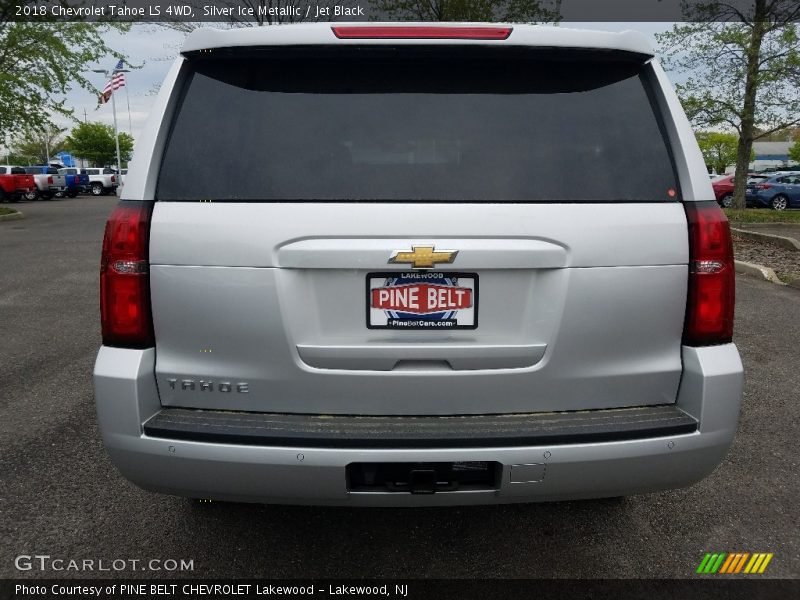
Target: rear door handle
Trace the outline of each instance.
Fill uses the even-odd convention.
[[[414,246],[431,246],[437,248],[452,248],[458,250],[458,254],[451,267],[456,270],[513,269],[531,269],[560,268],[568,266],[568,252],[566,248],[553,242],[535,239],[513,238],[502,239],[448,238],[434,238],[414,239],[316,238],[291,242],[279,248],[277,254],[279,267],[301,269],[373,269],[386,265],[389,258],[398,250],[410,250]]]
[[[433,370],[440,370],[443,362],[448,363],[453,370],[463,370],[521,368],[533,366],[540,361],[546,351],[546,344],[503,345],[499,344],[404,344],[318,345],[297,345],[298,354],[303,362],[309,366],[324,369],[390,371],[403,363],[419,364],[420,368],[424,370],[424,362],[429,361]]]

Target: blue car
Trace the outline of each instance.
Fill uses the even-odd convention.
[[[769,177],[760,181],[748,181],[746,191],[746,206],[751,207],[767,207],[776,210],[784,210],[788,208],[800,208],[800,174],[782,174]]]
[[[90,183],[88,175],[80,173],[78,169],[74,168],[61,168],[58,173],[66,176],[66,186],[65,195],[73,198],[82,193],[86,192],[89,188]]]

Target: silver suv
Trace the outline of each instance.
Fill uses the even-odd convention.
[[[686,486],[708,475],[723,459],[736,430],[744,373],[733,337],[734,275],[729,226],[716,202],[698,146],[672,87],[643,36],[528,26],[310,24],[231,31],[199,30],[189,36],[161,91],[134,157],[120,204],[108,220],[103,247],[101,289],[103,343],[94,370],[97,410],[105,446],[121,473],[145,489],[185,496],[240,501],[358,505],[477,504],[615,496]]]

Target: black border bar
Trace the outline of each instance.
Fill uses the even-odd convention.
[[[684,579],[468,579],[373,579],[343,580],[299,579],[281,580],[251,579],[230,580],[212,579],[91,579],[87,578],[55,579],[8,579],[0,581],[0,599],[55,599],[84,600],[102,598],[108,600],[127,600],[134,598],[172,600],[221,599],[248,600],[328,598],[334,599],[367,598],[462,600],[472,598],[483,600],[506,599],[569,600],[622,600],[630,598],[653,600],[695,599],[700,600],[734,599],[781,600],[800,597],[800,580],[767,579],[762,576],[746,576],[726,578],[715,576],[697,576]],[[101,593],[73,594],[67,595],[52,591],[60,589],[102,588]],[[44,589],[44,594],[21,593],[17,586]],[[276,593],[277,588],[304,589],[305,593]],[[387,591],[376,593],[355,593],[357,588]],[[226,593],[213,593],[214,586],[225,586]]]
[[[188,22],[232,23],[363,22],[385,21],[389,22],[430,21],[432,15],[415,13],[413,8],[386,10],[386,3],[379,0],[301,0],[260,4],[276,12],[247,14],[249,10],[260,3],[222,0],[5,0],[0,5],[0,20],[27,22],[96,22],[109,21],[139,23]],[[734,22],[752,18],[757,0],[539,0],[539,11],[521,14],[513,0],[497,0],[490,12],[482,10],[474,14],[468,13],[461,20],[537,22],[697,22],[701,21]],[[800,21],[797,0],[767,0],[769,11],[766,21]]]

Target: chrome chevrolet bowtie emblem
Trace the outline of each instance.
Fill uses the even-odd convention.
[[[409,264],[416,269],[430,269],[435,267],[437,263],[453,263],[459,251],[444,250],[436,252],[434,246],[412,246],[412,251],[395,251],[389,259],[387,263],[394,264]]]

